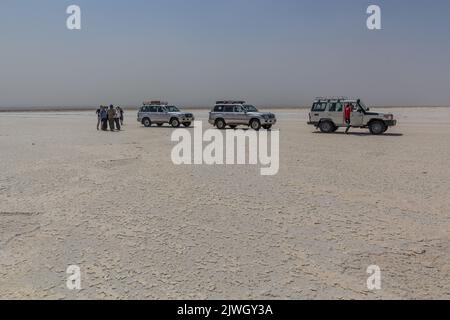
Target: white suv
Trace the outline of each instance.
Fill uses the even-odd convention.
[[[157,101],[153,101],[151,102],[145,102],[138,112],[137,121],[141,123],[146,127],[150,127],[154,124],[161,126],[166,123],[171,125],[172,127],[177,128],[181,126],[181,124],[188,128],[192,123],[195,119],[193,114],[189,113],[181,112],[177,107],[168,105],[168,103]]]
[[[379,135],[385,133],[389,127],[396,126],[397,122],[394,118],[393,114],[388,114],[372,112],[364,104],[360,99],[336,98],[316,98],[309,114],[309,125],[313,125],[324,133],[333,133],[337,131],[339,127],[347,127],[344,115],[344,110],[347,105],[351,106],[352,110],[350,126],[358,128],[368,128],[371,133],[375,135]]]
[[[257,108],[252,105],[248,104],[244,101],[217,101],[214,109],[210,112],[209,123],[219,129],[224,129],[228,126],[233,129],[240,125],[247,126],[257,131],[263,128],[263,129],[270,130],[277,121],[276,117],[273,113],[267,112],[260,112]]]

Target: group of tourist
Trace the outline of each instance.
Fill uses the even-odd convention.
[[[118,106],[116,107],[110,104],[109,108],[105,106],[101,106],[97,109],[96,113],[98,118],[97,126],[97,130],[100,130],[107,131],[109,125],[109,130],[114,131],[120,131],[123,125],[124,117],[124,112],[122,108]]]

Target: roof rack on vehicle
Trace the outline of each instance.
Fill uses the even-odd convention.
[[[143,104],[144,106],[155,105],[168,105],[168,102],[165,102],[157,100],[153,100],[151,101],[144,101]]]
[[[219,104],[244,104],[247,102],[240,100],[219,100],[221,101],[216,101],[217,106]]]
[[[316,99],[314,100],[320,101],[337,100],[345,100],[349,99],[348,97],[344,96],[332,96],[328,97],[316,97]]]

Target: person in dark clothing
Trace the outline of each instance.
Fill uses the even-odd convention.
[[[103,131],[106,131],[107,129],[107,124],[108,116],[106,107],[102,107],[100,110],[100,116],[102,128]]]
[[[347,127],[345,132],[347,135],[351,127],[351,117],[353,109],[352,105],[351,104],[347,104],[344,110],[344,116],[345,122],[347,125]]]
[[[113,131],[115,130],[115,118],[116,112],[113,105],[110,105],[110,107],[107,113],[108,115],[108,119],[110,130]]]
[[[120,113],[120,123],[123,127],[124,117],[124,111],[119,105],[118,109]]]

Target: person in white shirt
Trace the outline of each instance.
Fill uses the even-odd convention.
[[[116,109],[116,112],[114,116],[115,126],[116,124],[116,129],[120,131],[121,129],[121,125],[120,120],[121,114],[120,109],[118,106]]]

